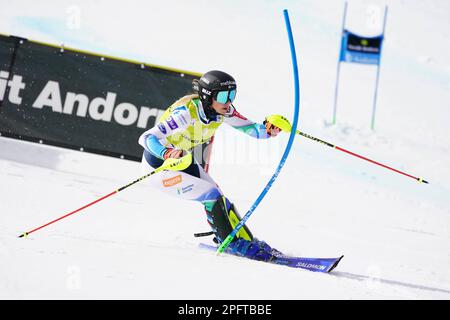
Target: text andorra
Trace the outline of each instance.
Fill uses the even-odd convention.
[[[134,125],[140,128],[146,128],[150,117],[154,117],[156,122],[162,116],[164,110],[142,106],[139,108],[132,104],[127,102],[122,102],[116,105],[117,94],[113,92],[107,92],[105,97],[95,97],[91,99],[85,94],[72,92],[67,91],[64,96],[60,88],[59,82],[49,80],[34,100],[32,107],[38,109],[49,108],[54,112],[69,115],[75,115],[79,117],[89,117],[94,120],[110,122],[113,121],[121,125],[126,126]],[[0,101],[7,99],[11,104],[22,105],[22,93],[26,88],[26,84],[21,75],[15,75],[9,80],[9,73],[5,71],[0,71]],[[9,93],[7,89],[9,86]]]

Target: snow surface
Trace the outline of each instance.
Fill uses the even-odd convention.
[[[248,222],[253,234],[288,254],[318,257],[346,255],[333,274],[320,274],[226,256],[217,257],[211,252],[199,250],[193,233],[209,230],[200,204],[170,197],[141,183],[66,219],[24,238],[16,238],[19,234],[65,214],[142,176],[138,163],[9,139],[0,137],[0,299],[424,299],[450,299],[450,103],[449,25],[450,1],[349,1],[348,27],[359,33],[375,36],[381,29],[380,19],[385,2],[389,5],[381,72],[375,132],[369,129],[375,67],[342,64],[337,126],[330,126],[343,6],[341,1],[136,1],[28,1],[0,1],[0,7],[7,4],[8,10],[0,10],[0,32],[171,67],[201,72],[220,68],[234,75],[240,85],[236,105],[241,113],[258,122],[271,113],[292,117],[293,95],[292,68],[282,9],[289,9],[298,54],[301,85],[300,129],[307,133],[429,181],[426,185],[298,136],[287,163],[270,191]],[[210,172],[242,214],[250,207],[276,168],[287,141],[287,135],[270,141],[255,141],[225,126],[218,132]]]

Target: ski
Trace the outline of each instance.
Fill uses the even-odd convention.
[[[328,273],[335,269],[341,260],[344,256],[343,255],[337,258],[312,258],[298,257],[283,255],[279,255],[273,260],[268,263],[283,265],[288,267],[305,269],[310,271],[317,272]],[[200,242],[199,247],[201,248],[213,251],[217,251],[217,246],[201,243]],[[238,255],[226,250],[225,253],[228,254],[238,256]]]

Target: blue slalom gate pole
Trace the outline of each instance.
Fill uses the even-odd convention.
[[[293,35],[287,9],[283,10],[289,41],[294,75],[295,89],[294,118],[292,128],[287,145],[279,164],[275,172],[265,187],[252,206],[219,247],[217,251],[218,254],[223,252],[228,246],[239,231],[244,225],[259,204],[265,196],[278,176],[289,154],[296,134],[299,114],[299,96],[300,94],[297,61],[293,37]]]
[[[381,60],[382,48],[384,40],[385,29],[387,17],[387,12],[388,8],[386,5],[385,10],[384,17],[382,34],[383,36],[383,40],[381,44],[380,51],[380,58],[378,62],[377,68],[376,81],[374,96],[373,107],[371,123],[371,129],[374,130],[375,120],[376,105],[377,101],[378,87],[379,80],[380,66]]]
[[[341,54],[342,48],[340,48],[339,53],[337,68],[336,83],[334,101],[333,116],[332,125],[336,124],[337,103],[339,86],[340,73],[341,59]],[[343,19],[342,26],[341,37],[340,42],[341,40],[340,46],[342,46],[342,36],[344,32],[346,19],[347,9],[347,2],[345,2]]]

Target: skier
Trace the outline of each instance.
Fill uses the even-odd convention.
[[[139,143],[144,149],[142,163],[144,170],[150,171],[162,165],[165,159],[182,157],[186,152],[191,152],[195,146],[208,142],[222,123],[226,123],[236,129],[258,139],[265,139],[276,136],[282,130],[265,120],[263,124],[255,123],[238,113],[232,103],[235,99],[237,86],[234,78],[225,72],[214,70],[206,73],[199,79],[193,80],[193,94],[182,97],[170,106],[155,126],[142,134],[139,139]],[[221,244],[241,219],[234,205],[226,197],[215,182],[194,157],[194,161],[188,168],[182,171],[165,171],[150,178],[149,183],[167,193],[186,199],[201,202],[205,209],[207,220],[215,236],[214,241]],[[230,244],[228,250],[236,254],[256,260],[271,261],[280,252],[254,237],[245,224]]]

